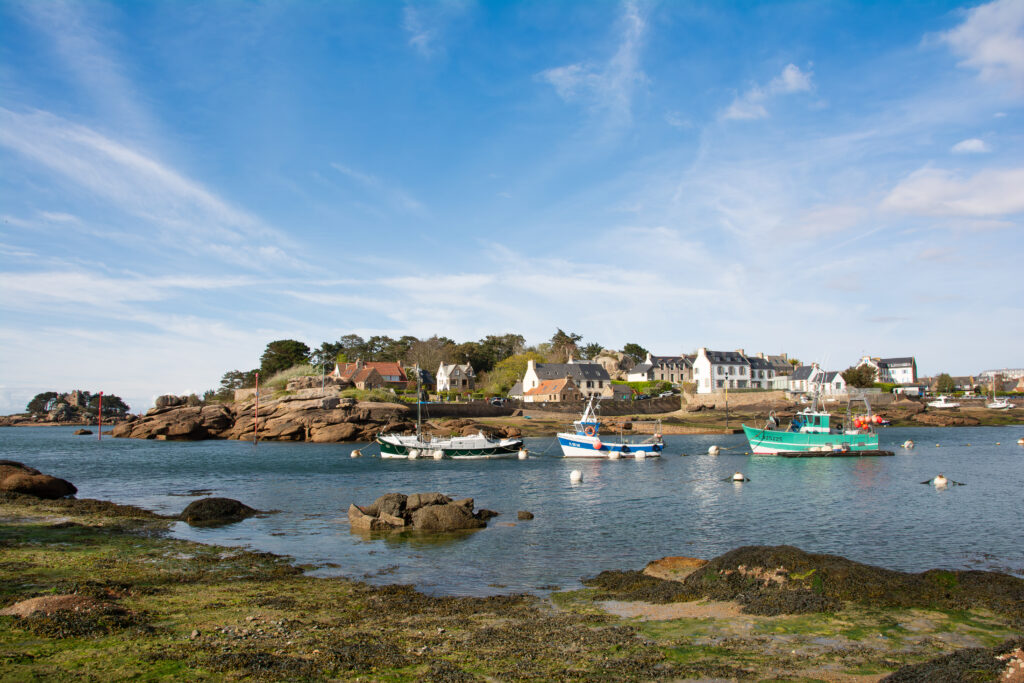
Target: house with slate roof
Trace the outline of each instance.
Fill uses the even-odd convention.
[[[713,351],[701,346],[693,362],[693,380],[697,385],[697,393],[704,394],[723,391],[730,388],[750,388],[750,363],[744,354],[742,349],[735,351]]]
[[[408,380],[405,370],[400,362],[369,361],[365,362],[359,358],[355,363],[338,364],[329,376],[340,379],[355,382],[353,377],[362,370],[369,368],[375,369],[386,387],[403,389]]]
[[[845,395],[847,392],[847,385],[845,380],[839,371],[826,371],[822,388],[824,394],[834,396]]]
[[[559,402],[578,401],[582,399],[582,395],[571,377],[567,376],[559,379],[542,380],[537,386],[525,392],[523,398],[524,403]]]
[[[474,390],[476,376],[471,364],[467,363],[463,364],[449,364],[441,363],[436,374],[437,391],[452,391],[467,392]]]
[[[769,362],[775,371],[775,377],[786,375],[790,375],[793,371],[794,366],[789,361],[787,353],[783,353],[776,355],[771,355],[760,352],[755,356]],[[753,358],[752,356],[747,358]]]
[[[627,381],[665,381],[675,384],[679,384],[686,381],[692,381],[693,364],[691,358],[686,356],[654,356],[648,353],[644,362],[633,367],[627,375]]]
[[[793,393],[806,393],[813,390],[816,385],[824,380],[824,371],[820,369],[817,363],[813,363],[809,366],[797,366],[789,377],[789,391]]]
[[[600,398],[610,398],[614,396],[610,377],[606,369],[600,364],[587,362],[579,363],[570,358],[568,363],[536,363],[533,359],[529,360],[522,382],[524,398],[533,389],[539,386],[542,381],[560,379],[571,377],[580,394],[585,398],[596,396]]]
[[[863,356],[857,366],[867,365],[877,370],[876,383],[915,384],[918,380],[915,357],[878,358],[867,356]]]
[[[770,389],[773,387],[773,381],[777,375],[776,367],[769,361],[762,356],[751,356],[746,358],[750,365],[750,384],[751,388]]]

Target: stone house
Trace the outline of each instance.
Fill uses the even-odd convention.
[[[667,381],[676,385],[693,380],[693,358],[685,356],[654,356],[648,352],[645,360],[631,369],[627,376],[627,381]]]
[[[368,367],[363,367],[353,373],[349,379],[357,389],[365,390],[372,389],[383,388],[386,383],[376,368]]]
[[[525,392],[522,400],[526,403],[561,402],[580,401],[583,397],[572,378],[567,376],[560,379],[543,380],[535,387]]]
[[[436,383],[437,391],[449,391],[468,392],[474,390],[476,376],[471,364],[449,364],[441,363],[436,374]]]
[[[369,368],[376,370],[385,386],[398,389],[404,389],[409,379],[401,362],[381,361],[364,361],[360,359],[353,363],[338,364],[329,376],[355,383],[354,376],[364,369]]]
[[[777,375],[776,366],[762,356],[751,356],[746,358],[750,365],[750,388],[770,389],[773,388],[773,381]]]
[[[783,353],[776,355],[772,355],[759,352],[756,357],[766,360],[771,365],[775,372],[775,377],[782,376],[787,376],[793,373],[794,366],[789,361],[787,353]],[[752,356],[747,357],[752,359]]]

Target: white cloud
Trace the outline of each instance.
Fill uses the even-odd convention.
[[[286,255],[291,246],[290,240],[255,217],[231,205],[201,185],[145,154],[88,128],[42,111],[19,113],[0,107],[0,146],[8,147],[83,189],[92,197],[102,198],[119,210],[146,221],[148,226],[166,236],[168,244],[192,254],[218,254],[224,261],[254,266],[299,265]]]
[[[794,64],[787,64],[781,73],[770,81],[767,86],[753,86],[741,96],[737,97],[721,115],[723,119],[746,120],[766,118],[769,114],[764,102],[774,96],[809,91],[812,87],[812,72],[802,70]]]
[[[1002,216],[1024,212],[1024,168],[984,170],[968,178],[957,178],[951,171],[929,168],[923,168],[914,172],[896,186],[882,202],[883,208],[895,211],[914,214],[981,217]]]
[[[562,99],[568,102],[580,102],[593,112],[606,112],[612,123],[623,125],[631,121],[632,98],[635,89],[648,80],[639,64],[646,24],[635,1],[629,0],[623,4],[623,12],[620,22],[622,28],[621,35],[615,54],[605,63],[581,62],[548,69],[538,74],[538,78],[551,84]]]
[[[409,36],[408,42],[422,57],[431,58],[444,50],[441,41],[443,34],[454,19],[466,11],[467,3],[462,0],[445,0],[426,3],[418,7],[409,2],[403,9],[402,26]]]
[[[982,140],[975,137],[970,139],[966,139],[954,145],[950,150],[954,153],[985,153],[990,151],[989,146]]]
[[[982,78],[989,81],[1008,80],[1016,83],[1018,87],[1024,89],[1024,3],[1019,0],[997,0],[968,10],[964,23],[941,35],[941,39],[949,45],[953,52],[963,58],[961,65],[976,69]]]

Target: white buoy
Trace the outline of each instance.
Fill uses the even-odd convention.
[[[713,445],[708,448],[708,454],[711,455],[718,455],[720,451],[720,449],[717,445]]]
[[[1021,438],[1017,440],[1017,444],[1020,445],[1024,445],[1024,438]]]
[[[362,457],[362,452],[358,449],[354,449],[350,454],[351,459],[352,458],[358,458]]]
[[[570,474],[570,482],[575,484],[581,482],[583,477],[581,470],[572,470]]]
[[[908,439],[901,445],[905,449],[913,449],[915,445],[913,441]]]
[[[608,454],[608,460],[618,460],[621,456],[621,452],[614,450],[610,450]]]
[[[741,482],[745,481],[745,477],[742,473],[737,471],[732,477],[732,481],[737,482]]]
[[[528,450],[524,448],[521,448],[518,452],[518,459],[520,460],[524,460],[528,458]]]
[[[645,460],[646,458],[646,451],[642,450],[638,450],[635,454],[635,459],[638,460]]]
[[[941,473],[933,479],[933,485],[937,488],[945,488],[948,484],[948,479]]]
[[[417,459],[420,455],[420,451],[417,449],[410,449],[408,455],[408,459],[413,460]]]

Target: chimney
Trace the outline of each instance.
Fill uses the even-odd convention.
[[[648,364],[652,364],[653,366],[652,359],[652,355],[649,351],[646,356],[646,360],[644,361]]]
[[[783,352],[784,353],[779,354],[784,361],[785,359],[788,363],[788,360],[787,353]]]
[[[746,355],[744,351],[745,350],[741,348],[736,351],[739,355],[744,356]]]

